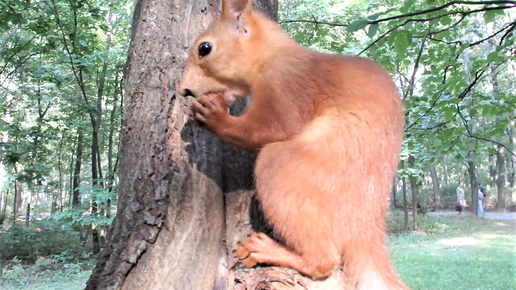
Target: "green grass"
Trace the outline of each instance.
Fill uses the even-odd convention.
[[[411,290],[467,290],[516,290],[516,221],[496,221],[468,216],[420,216],[420,230],[416,232],[404,233],[400,231],[403,225],[403,215],[397,212],[389,214],[388,226],[391,233],[388,238],[389,249],[396,271]],[[50,259],[41,259],[32,265],[24,265],[15,260],[4,264],[0,278],[0,289],[4,290],[75,290],[83,289],[96,261],[77,263],[64,263]]]
[[[411,290],[465,289],[506,290],[516,289],[516,221],[497,221],[471,217],[453,216],[431,216],[421,217],[419,232],[391,234],[388,238],[388,242],[392,260],[397,272]],[[397,226],[402,225],[402,215],[397,213],[389,216],[389,225],[396,230]]]
[[[12,261],[3,266],[0,278],[0,289],[5,290],[57,290],[81,290],[85,288],[87,280],[91,274],[91,269],[96,261],[91,261],[80,263],[64,263],[53,260],[45,259],[41,259],[32,265],[23,265],[16,260]]]

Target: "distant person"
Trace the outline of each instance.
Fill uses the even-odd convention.
[[[467,206],[465,198],[464,190],[462,186],[462,182],[459,182],[458,186],[456,190],[458,206],[457,207],[458,212],[459,210],[459,214],[461,213],[463,209],[467,208]]]
[[[478,183],[478,213],[480,214],[484,214],[483,200],[485,199],[485,189],[480,185],[482,184]]]

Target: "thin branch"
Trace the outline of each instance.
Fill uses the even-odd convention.
[[[298,20],[288,20],[280,21],[279,24],[299,23],[308,23],[317,25],[322,24],[320,25],[325,25],[335,27],[345,27],[349,26],[347,24],[335,23],[328,22],[315,20],[305,20],[302,19]]]
[[[426,42],[426,36],[422,39],[418,54],[416,58],[414,66],[412,75],[409,83],[408,88],[403,98],[403,101],[407,98],[409,94],[412,95],[413,91],[414,84],[417,71],[419,66],[419,62]]]
[[[508,6],[499,7],[495,7],[496,10],[500,9],[511,8],[516,8],[516,1],[452,1],[443,5],[429,9],[395,16],[380,19],[370,22],[370,24],[375,23],[383,22],[397,19],[411,17],[438,11],[442,10],[450,6],[454,6],[458,4],[469,5],[489,5],[510,4],[515,5],[514,7]],[[489,10],[494,10],[493,8]],[[486,11],[485,9],[481,11]],[[488,9],[490,8],[485,8]],[[458,12],[461,13],[463,12]]]
[[[396,29],[405,25],[410,22],[410,19],[405,21],[404,22],[397,25],[390,29],[375,40],[365,48],[356,55],[360,55],[364,52],[368,50],[382,39]]]
[[[3,67],[0,71],[0,75],[4,73],[8,65],[12,59],[13,58],[19,53],[23,50],[30,44],[31,44],[36,37],[36,35],[34,35],[31,39],[24,44],[20,49],[15,52],[5,60],[5,63]]]
[[[12,76],[16,71],[30,59],[34,56],[35,56],[41,53],[42,52],[36,52],[38,53],[34,53],[26,55],[24,59],[17,64],[12,71],[7,74],[4,79],[0,84],[0,87],[4,87],[5,82]]]
[[[438,124],[431,127],[423,128],[419,128],[419,130],[432,130],[443,126],[449,123],[453,120],[454,120],[457,115],[457,114],[456,112],[449,121],[443,122]]]
[[[480,69],[475,72],[475,78],[468,86],[458,97],[461,100],[463,100],[466,96],[472,89],[477,83],[485,72],[485,69]]]
[[[424,113],[419,116],[417,120],[416,120],[411,124],[405,128],[405,132],[407,132],[413,127],[424,117],[434,108],[438,100],[442,97],[444,89],[439,93],[439,94],[433,101],[431,105]]]
[[[516,24],[516,21],[512,23],[507,25],[506,26],[495,33],[485,38],[470,44],[469,47],[475,46],[484,42],[494,37],[505,30],[511,26],[513,27],[510,29],[513,29]]]
[[[516,26],[516,22],[514,22],[511,28],[504,34],[500,40],[499,44],[500,46],[503,42],[505,38],[510,32],[514,30]]]
[[[468,14],[461,14],[461,18],[457,21],[451,25],[447,27],[440,30],[435,31],[427,33],[426,35],[434,35],[439,34],[443,32],[451,30],[453,28],[459,24],[464,20],[467,15]]]
[[[473,134],[469,129],[467,120],[466,120],[461,112],[460,108],[457,104],[456,109],[457,107],[457,111],[461,119],[463,124],[465,127],[467,131],[467,135],[468,137],[492,143],[502,147],[506,149],[512,156],[516,157],[516,154],[510,149],[502,143],[501,143],[497,141],[482,137],[474,135]]]

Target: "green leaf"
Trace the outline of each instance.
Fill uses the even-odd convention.
[[[494,21],[496,14],[496,12],[492,10],[488,11],[486,11],[484,15],[484,21],[485,19],[486,24]]]
[[[368,34],[368,35],[371,39],[376,33],[378,29],[378,24],[374,23],[376,24],[373,24],[369,25]]]
[[[373,14],[367,17],[367,19],[371,20],[375,20],[379,18],[378,17],[383,13],[376,13],[374,14]]]
[[[444,121],[447,122],[451,121],[453,117],[455,112],[455,108],[451,107],[449,107],[444,110],[443,118],[444,116]]]
[[[452,21],[450,17],[448,16],[444,16],[446,17],[442,17],[440,20],[440,21],[443,26],[447,26],[451,24]]]
[[[464,50],[470,46],[470,44],[468,43],[463,43],[460,47],[458,52],[459,54],[463,52]]]
[[[487,57],[487,61],[490,62],[498,63],[501,62],[501,58],[496,51],[495,52],[491,52]]]
[[[409,34],[405,31],[403,31],[399,33],[394,42],[394,47],[395,45],[396,52],[399,58],[403,58],[406,56],[407,50],[408,47],[410,43],[409,38],[411,38]]]
[[[346,31],[350,32],[354,32],[358,30],[363,29],[366,27],[369,22],[369,21],[365,19],[361,19],[353,22],[347,26]]]

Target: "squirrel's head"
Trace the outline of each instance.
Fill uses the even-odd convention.
[[[226,102],[230,105],[237,99],[245,97],[251,93],[250,89],[253,79],[260,70],[260,60],[266,52],[264,48],[267,42],[263,37],[265,29],[272,24],[278,26],[273,22],[260,13],[252,10],[252,0],[223,0],[222,7],[222,12],[219,19],[213,21],[203,34],[196,40],[191,50],[180,82],[179,91],[183,96],[191,95],[197,98],[209,93],[222,93]],[[261,25],[256,25],[259,20]]]

